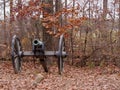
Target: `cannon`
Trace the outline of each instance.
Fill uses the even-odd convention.
[[[47,51],[45,50],[45,46],[43,42],[38,39],[34,39],[32,43],[32,50],[30,51],[23,51],[22,48],[20,40],[15,34],[12,39],[11,51],[12,63],[14,70],[15,73],[19,73],[21,70],[21,66],[22,58],[26,56],[32,56],[40,59],[40,61],[42,65],[42,68],[43,66],[45,72],[48,72],[48,70],[46,62],[46,56],[55,56],[57,58],[58,66],[58,70],[59,74],[61,74],[63,70],[63,60],[65,56],[66,58],[67,54],[65,50],[65,46],[64,35],[62,34],[59,39],[59,43],[58,50],[56,51]]]
[[[32,44],[34,56],[35,55],[38,53],[39,55],[41,52],[41,56],[43,54],[44,56],[44,50],[45,52],[44,47],[44,43],[37,39],[34,39]]]

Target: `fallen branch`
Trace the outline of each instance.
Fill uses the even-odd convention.
[[[0,47],[6,47],[8,46],[4,44],[0,44]]]

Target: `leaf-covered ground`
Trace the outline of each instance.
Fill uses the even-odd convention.
[[[111,65],[104,67],[99,67],[91,68],[91,69],[87,67],[82,68],[74,67],[76,66],[65,65],[64,71],[65,72],[61,75],[58,74],[57,66],[55,65],[54,65],[50,68],[50,72],[46,74],[43,70],[41,66],[38,64],[36,64],[36,68],[34,68],[34,66],[33,62],[24,62],[22,66],[22,72],[19,74],[14,74],[14,73],[11,62],[9,61],[0,61],[0,90],[120,90],[120,75],[119,68],[115,67],[116,66]],[[37,74],[41,73],[44,77],[44,79],[40,82],[35,85],[33,84],[35,80]]]

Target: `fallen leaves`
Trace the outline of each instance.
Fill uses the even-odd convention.
[[[57,65],[55,65],[51,66],[50,71],[49,73],[45,73],[43,69],[40,65],[41,64],[36,64],[36,68],[35,69],[32,61],[27,62],[23,62],[22,66],[22,70],[20,74],[14,74],[13,68],[12,67],[12,63],[9,61],[1,62],[0,60],[0,90],[38,90],[54,90],[52,89],[59,90],[119,90],[120,88],[120,69],[114,66],[107,66],[103,68],[104,67],[87,68],[89,67],[80,68],[73,66],[71,66],[66,64],[63,66],[65,66],[63,74],[61,75],[58,74]],[[34,82],[38,84],[34,85],[33,84]],[[111,69],[112,71],[114,73],[111,73]]]

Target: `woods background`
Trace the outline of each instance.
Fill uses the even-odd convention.
[[[106,63],[107,62],[111,62],[117,65],[118,66],[120,66],[120,0],[1,0],[0,3],[0,9],[1,7],[0,14],[0,58],[3,59],[9,59],[10,57],[10,49],[12,36],[15,34],[19,36],[24,50],[30,50],[32,45],[31,42],[34,38],[38,38],[45,42],[46,48],[46,49],[51,50],[57,50],[57,45],[58,37],[63,33],[65,33],[66,49],[68,55],[67,59],[70,63],[82,66],[87,65],[101,65]]]

